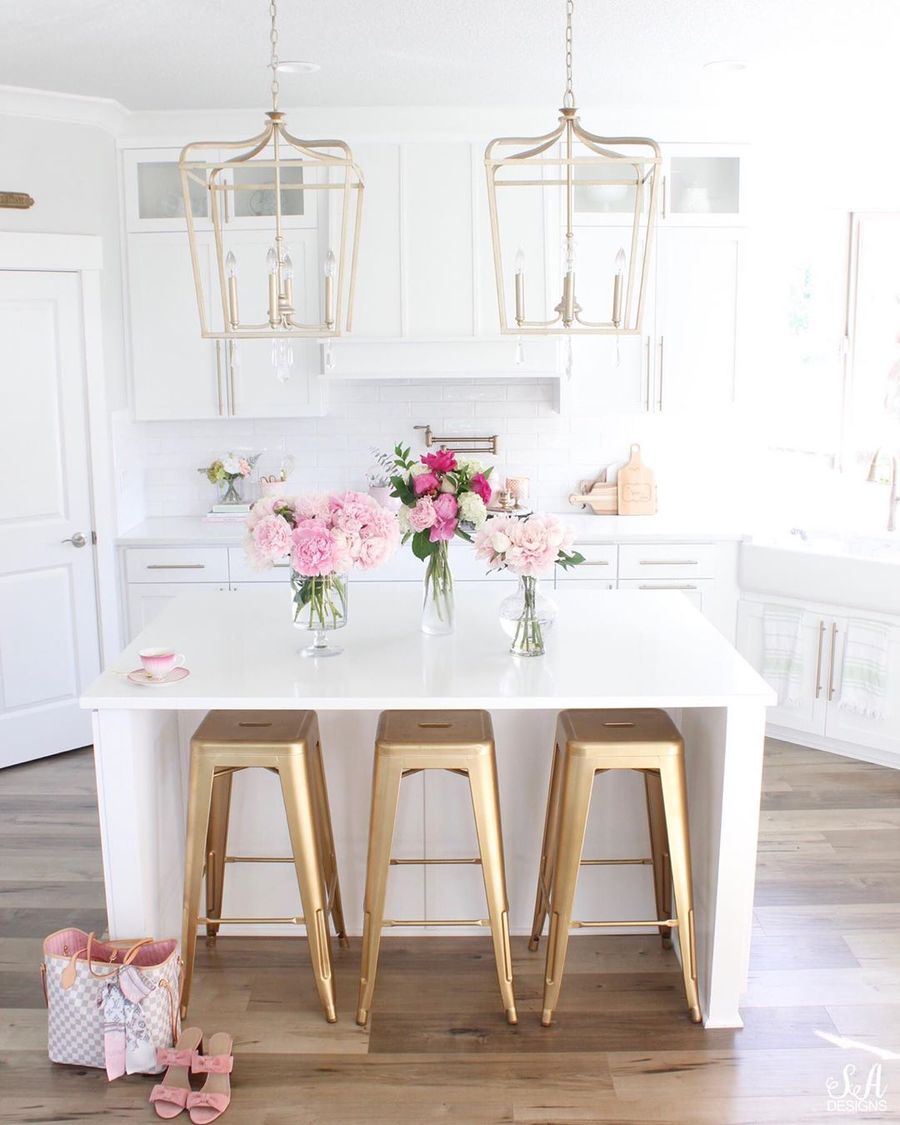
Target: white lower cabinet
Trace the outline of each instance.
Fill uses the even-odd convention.
[[[768,723],[774,730],[810,734],[826,749],[831,744],[836,751],[856,747],[900,756],[900,620],[874,615],[868,615],[845,607],[823,606],[771,599],[741,598],[738,609],[738,649],[758,671],[763,672],[764,622],[767,606],[799,613],[801,621],[801,680],[798,704],[790,707],[780,703],[768,712]],[[878,718],[859,713],[842,704],[848,635],[852,635],[855,626],[872,628],[885,634],[887,680]]]
[[[203,590],[212,590],[225,591],[228,587],[226,583],[194,583],[174,582],[146,583],[130,582],[127,587],[126,599],[128,624],[128,640],[131,640],[150,623],[166,605],[187,589],[194,591]]]
[[[714,579],[692,579],[684,581],[677,577],[669,579],[658,578],[648,579],[620,579],[618,583],[618,589],[629,589],[645,591],[664,590],[681,592],[686,598],[702,612],[704,612],[704,603],[715,587]]]

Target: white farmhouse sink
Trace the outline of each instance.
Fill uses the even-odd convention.
[[[835,603],[890,614],[900,614],[900,536],[862,536],[810,531],[770,540],[742,544],[740,558],[740,584],[742,589],[813,602]]]

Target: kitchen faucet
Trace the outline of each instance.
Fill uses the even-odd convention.
[[[890,488],[887,528],[888,533],[897,530],[896,522],[897,518],[897,509],[900,498],[898,494],[898,459],[897,455],[884,456],[879,448],[873,457],[867,477],[867,482],[885,482],[879,469],[886,459],[890,466]]]

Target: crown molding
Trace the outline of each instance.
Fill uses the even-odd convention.
[[[69,94],[14,86],[0,85],[0,116],[17,116],[91,126],[102,129],[115,136],[121,132],[130,115],[128,110],[120,103],[112,99]]]

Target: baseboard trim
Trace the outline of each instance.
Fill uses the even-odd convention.
[[[767,724],[766,732],[768,737],[806,748],[824,751],[832,754],[891,768],[900,769],[900,755],[887,751],[857,745],[810,733],[794,731],[771,724]]]

